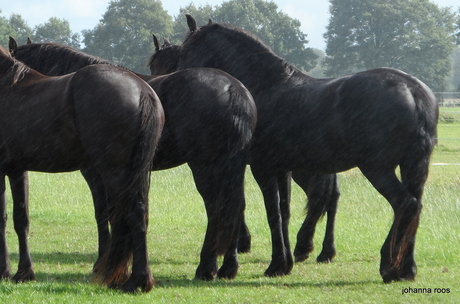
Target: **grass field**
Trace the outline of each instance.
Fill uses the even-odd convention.
[[[417,237],[416,252],[418,275],[415,282],[398,282],[384,285],[379,274],[380,248],[391,225],[392,215],[390,206],[372,187],[356,168],[340,174],[341,195],[336,227],[337,256],[334,263],[319,266],[315,261],[321,245],[325,221],[320,223],[315,238],[316,248],[311,259],[295,265],[291,275],[278,278],[265,278],[263,273],[270,261],[270,236],[261,194],[248,168],[246,183],[247,221],[253,238],[252,253],[240,255],[241,264],[237,278],[231,281],[221,280],[206,282],[193,280],[206,226],[205,211],[187,166],[152,174],[150,222],[148,237],[150,265],[157,284],[149,294],[126,295],[91,283],[91,269],[96,257],[96,228],[89,190],[79,173],[57,174],[30,173],[30,245],[36,273],[36,281],[23,284],[0,282],[0,303],[313,303],[460,303],[459,231],[460,225],[460,122],[444,122],[439,125],[439,144],[433,156],[430,174],[425,190],[423,212]],[[295,245],[295,236],[304,218],[305,196],[295,184],[292,193],[291,243]],[[12,202],[7,208],[10,218],[7,228],[7,238],[13,272],[17,269],[18,256],[17,241],[12,222]],[[430,288],[431,293],[402,293],[409,288]]]

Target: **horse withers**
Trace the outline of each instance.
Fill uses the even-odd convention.
[[[164,123],[164,113],[158,97],[151,87],[127,70],[107,65],[97,65],[89,66],[69,75],[58,77],[44,76],[11,57],[8,51],[0,47],[0,175],[2,197],[0,201],[0,275],[4,280],[11,277],[5,235],[6,221],[5,176],[11,180],[14,205],[13,214],[14,225],[19,241],[19,262],[18,271],[12,278],[16,283],[35,279],[27,238],[29,225],[26,171],[63,172],[92,168],[100,173],[106,189],[110,212],[108,216],[112,229],[112,242],[97,267],[96,278],[109,286],[128,292],[151,290],[154,283],[148,263],[146,238],[150,163],[160,138]],[[132,269],[129,275],[128,267],[132,258]]]

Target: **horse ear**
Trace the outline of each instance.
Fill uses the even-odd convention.
[[[163,41],[163,46],[167,45],[165,46],[167,46],[171,45],[170,41],[166,38],[164,38]]]
[[[209,18],[208,21],[208,25],[211,25],[213,22],[211,18]]]
[[[153,38],[155,49],[155,51],[159,51],[160,49],[160,45],[158,40],[156,36],[153,34]]]
[[[10,35],[9,40],[9,50],[12,55],[15,51],[16,51],[18,47],[17,43],[14,38],[13,39]]]
[[[197,25],[195,20],[190,14],[186,14],[187,23],[190,31],[192,32],[197,30]]]
[[[28,36],[26,44],[32,44],[32,42],[30,38]]]

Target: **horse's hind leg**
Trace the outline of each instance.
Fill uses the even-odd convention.
[[[314,247],[313,238],[318,220],[327,212],[327,220],[325,236],[321,253],[317,256],[317,262],[331,262],[335,256],[336,253],[334,241],[334,235],[335,217],[337,209],[337,204],[340,194],[338,186],[336,174],[313,174],[306,172],[298,171],[293,173],[293,179],[304,191],[308,198],[307,211],[307,215],[297,235],[297,243],[294,252],[296,262],[301,262],[308,258]]]
[[[413,254],[414,254],[415,237],[419,222],[422,205],[419,199],[409,192],[407,187],[398,180],[393,170],[380,171],[367,168],[360,168],[363,173],[373,185],[390,203],[394,211],[394,221],[387,237],[381,249],[381,256],[380,273],[385,283],[402,280],[414,280],[416,273],[416,266]]]
[[[245,221],[245,217],[243,213],[243,218],[240,225],[238,243],[238,253],[246,253],[250,252],[251,248],[251,236],[249,230]]]
[[[110,233],[108,225],[108,209],[107,194],[105,188],[104,183],[101,176],[94,166],[80,170],[87,183],[90,189],[92,195],[95,212],[95,216],[97,225],[98,235],[98,260],[100,260],[107,250],[109,246],[110,242]]]
[[[7,248],[6,237],[7,214],[6,205],[6,200],[5,193],[6,189],[5,184],[5,174],[2,173],[0,177],[0,279],[9,279],[11,275],[9,256]]]
[[[198,191],[203,198],[208,219],[207,228],[203,245],[200,255],[200,263],[196,270],[195,277],[197,279],[208,281],[213,280],[217,273],[217,253],[213,242],[216,238],[215,234],[218,223],[216,221],[216,217],[214,213],[214,205],[218,198],[217,187],[218,182],[212,172],[212,170],[203,165],[189,162],[189,166],[193,174],[195,185]]]
[[[278,176],[272,173],[266,171],[266,165],[261,163],[252,163],[251,168],[253,175],[261,189],[267,214],[267,219],[270,227],[272,246],[272,260],[269,266],[265,272],[265,275],[270,277],[286,275],[291,272],[293,265],[292,255],[289,246],[285,246],[289,243],[288,235],[285,234],[289,225],[285,221],[289,219],[289,205],[288,196],[281,200],[282,193],[286,194],[289,188],[286,184],[290,182],[290,174],[283,174],[284,177]],[[285,186],[279,185],[284,179]]]
[[[16,282],[21,282],[35,280],[35,276],[31,259],[28,241],[29,223],[28,200],[28,175],[26,171],[20,171],[18,172],[13,172],[8,175],[10,182],[13,200],[13,218],[15,231],[18,237],[19,245],[19,261],[17,273],[13,276],[12,280]]]

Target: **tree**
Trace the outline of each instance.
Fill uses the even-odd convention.
[[[24,19],[18,14],[12,14],[9,19],[9,23],[14,33],[13,33],[8,36],[11,36],[15,38],[17,42],[25,43],[27,39],[33,36],[33,32],[32,28],[29,27]]]
[[[176,23],[179,22],[184,25],[175,27],[180,28],[186,24],[184,14],[189,12],[200,25],[208,23],[208,17],[217,22],[229,23],[249,31],[261,38],[275,53],[304,71],[308,71],[316,65],[317,56],[312,49],[306,47],[308,41],[305,34],[301,32],[299,21],[278,10],[278,6],[273,1],[255,0],[232,0],[224,2],[221,6],[216,6],[213,12],[209,5],[198,9],[191,4],[187,9],[181,10],[181,14],[176,19]]]
[[[55,17],[51,17],[46,23],[37,25],[34,29],[34,34],[31,38],[33,42],[51,42],[55,43],[64,44],[76,48],[80,48],[80,35],[77,33],[72,33],[70,26],[68,21],[64,19],[60,19]]]
[[[0,17],[0,33],[6,33],[1,35],[0,36],[0,45],[7,49],[8,49],[8,35],[10,36],[14,35],[13,31],[7,19],[1,16]],[[0,12],[1,14],[1,9]]]
[[[455,30],[455,34],[456,44],[459,45],[460,45],[460,7],[457,12],[456,21],[454,26]]]
[[[187,32],[189,29],[185,20],[185,14],[189,14],[193,16],[199,26],[208,23],[209,19],[216,19],[215,13],[215,9],[210,5],[201,6],[197,7],[192,3],[187,6],[183,8],[180,8],[180,12],[174,19],[174,34],[169,41],[174,44],[181,44],[183,41]]]
[[[3,33],[0,36],[0,43],[3,47],[8,48],[8,40],[9,36],[13,37],[19,41],[26,41],[27,37],[31,36],[33,31],[25,22],[20,15],[16,14],[12,14],[9,19],[0,16],[0,33]],[[0,12],[1,14],[1,9]]]
[[[326,74],[330,76],[337,76],[360,70],[386,66],[401,69],[419,78],[429,85],[434,90],[443,90],[446,78],[451,70],[451,55],[455,46],[454,41],[454,14],[447,8],[440,8],[427,0],[414,0],[408,1],[390,0],[386,1],[374,0],[330,0],[330,9],[331,17],[325,36],[327,42],[326,55]]]
[[[453,60],[452,79],[452,89],[460,92],[460,46],[458,46],[454,52],[453,55]]]
[[[118,0],[116,1],[111,1],[107,10],[99,24],[92,30],[88,30],[83,32],[85,48],[85,52],[95,55],[119,64],[138,72],[147,73],[146,62],[153,51],[152,42],[152,34],[154,33],[159,37],[163,36],[167,37],[171,35],[172,31],[172,19],[163,8],[161,2],[157,0]]]

